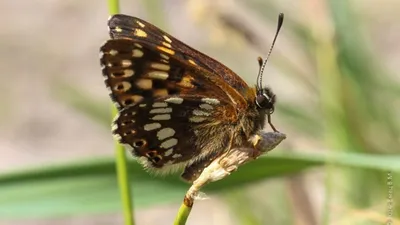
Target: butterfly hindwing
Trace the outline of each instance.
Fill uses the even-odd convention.
[[[176,165],[186,166],[194,156],[199,156],[206,146],[194,144],[206,142],[197,142],[197,138],[204,138],[202,134],[213,132],[220,122],[215,123],[215,117],[221,117],[221,109],[233,110],[230,105],[217,99],[199,96],[183,95],[147,99],[143,100],[138,104],[122,109],[114,121],[113,126],[113,131],[114,135],[119,142],[129,147],[134,155],[148,168],[165,169],[165,171],[172,169]],[[222,130],[218,133],[228,133]]]

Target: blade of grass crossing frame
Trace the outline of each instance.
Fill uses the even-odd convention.
[[[192,207],[185,204],[185,201],[183,201],[181,205],[175,218],[174,225],[185,225],[188,217],[191,211]]]
[[[119,11],[119,0],[108,0],[108,4],[109,14],[112,15],[119,13],[120,9]]]
[[[117,172],[118,184],[120,191],[121,199],[123,208],[124,222],[125,225],[134,225],[133,210],[132,204],[131,191],[129,183],[129,179],[126,154],[124,147],[119,144],[115,141],[116,161],[116,168]],[[108,0],[108,6],[110,15],[119,13],[119,0]],[[117,114],[117,109],[112,105],[112,118]]]

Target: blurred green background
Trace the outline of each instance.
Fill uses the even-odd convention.
[[[258,70],[257,56],[266,56],[275,31],[278,12],[285,12],[285,22],[264,76],[264,82],[271,86],[278,97],[277,108],[273,116],[275,126],[289,137],[267,156],[245,166],[225,180],[210,185],[204,190],[211,199],[196,202],[187,224],[231,224],[257,225],[261,224],[296,225],[330,224],[335,225],[386,224],[389,218],[393,224],[400,224],[400,87],[399,83],[400,35],[400,2],[395,0],[374,1],[368,0],[306,0],[302,1],[276,0],[187,0],[126,0],[121,2],[121,12],[139,17],[157,25],[184,42],[222,62],[240,75],[250,84],[255,84]],[[1,73],[0,78],[1,102],[0,123],[0,224],[123,224],[121,204],[116,180],[113,143],[110,132],[111,106],[101,73],[98,56],[99,46],[108,38],[107,25],[108,11],[106,1],[80,1],[76,0],[54,1],[7,1],[0,1],[1,20],[0,39]],[[130,168],[136,224],[171,224],[188,185],[179,180],[179,176],[155,177],[145,172],[132,160]]]

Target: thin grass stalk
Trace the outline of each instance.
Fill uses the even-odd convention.
[[[125,225],[134,225],[133,209],[132,202],[132,196],[130,186],[128,169],[127,162],[126,152],[123,146],[116,141],[115,142],[116,164],[117,176],[118,180],[118,184],[120,191],[123,210],[124,222]],[[117,111],[115,107],[113,107],[113,115],[115,116]]]
[[[174,225],[185,225],[194,203],[193,200],[187,199],[186,195],[181,205],[175,218]]]
[[[120,191],[123,210],[124,224],[127,225],[134,225],[133,209],[132,202],[132,198],[130,186],[127,162],[126,152],[123,146],[116,141],[115,142],[116,165],[118,184]],[[119,13],[119,0],[108,0],[108,6],[110,15],[113,15]],[[112,118],[114,118],[117,113],[117,109],[112,105]]]
[[[314,17],[310,21],[311,33],[315,41],[314,51],[320,90],[319,89],[321,106],[323,113],[325,125],[325,139],[328,146],[332,147],[332,149],[340,148],[346,138],[346,134],[343,130],[343,125],[341,120],[342,116],[340,97],[341,97],[341,75],[337,64],[336,57],[337,54],[333,40],[335,31],[329,16],[328,5],[326,2],[319,2],[312,0],[310,0],[308,6],[315,6],[311,8],[321,13],[308,13]],[[331,212],[330,207],[332,200],[332,184],[334,164],[328,161],[325,172],[326,176],[325,181],[325,199],[323,207],[321,224],[329,224],[330,222]]]

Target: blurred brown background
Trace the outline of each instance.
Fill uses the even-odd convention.
[[[91,119],[70,105],[79,104],[79,93],[72,99],[70,87],[81,90],[104,106],[102,115],[111,112],[107,90],[104,85],[98,58],[99,46],[108,38],[107,27],[108,11],[106,1],[51,0],[15,1],[0,1],[1,28],[0,33],[0,53],[1,59],[0,94],[0,171],[5,173],[20,168],[71,161],[88,157],[114,154],[112,139],[109,131],[95,119]],[[284,12],[287,20],[296,22],[308,27],[311,34],[323,41],[332,38],[334,28],[328,11],[327,0],[288,1],[192,0],[188,1],[176,0],[153,1],[121,0],[121,12],[148,20],[164,28],[169,33],[193,47],[219,60],[242,76],[250,84],[254,84],[258,70],[256,56],[267,54],[276,26],[277,11]],[[309,53],[301,49],[304,42],[298,41],[299,37],[284,24],[263,79],[273,88],[278,97],[278,103],[301,105],[313,118],[314,106],[320,104],[320,98],[305,85],[298,81],[300,75],[312,86],[318,86],[316,59],[309,61]],[[400,2],[395,0],[374,1],[368,0],[350,0],[351,5],[361,23],[361,29],[370,49],[375,55],[381,66],[390,71],[389,76],[381,79],[390,79],[395,82],[399,82],[400,38]],[[324,187],[324,175],[317,169],[304,175],[301,182],[308,194],[307,199],[297,199],[312,211],[296,213],[296,207],[291,210],[300,218],[291,224],[319,224],[323,207]],[[211,200],[198,202],[189,219],[189,224],[239,224],[226,199],[214,196]],[[277,109],[274,115],[275,125],[290,137],[282,148],[303,151],[323,151],[327,148],[326,139],[311,138],[307,132],[303,133],[292,126],[291,121],[284,118]],[[120,213],[104,213],[103,215],[15,221],[0,221],[0,224],[123,224]],[[179,203],[136,210],[138,224],[171,224]],[[300,196],[292,187],[296,180],[278,183],[271,182],[246,190],[255,195],[263,195],[266,186],[273,187],[268,190],[287,189],[287,193]],[[294,75],[288,70],[283,69],[288,61],[299,73]],[[262,207],[273,208],[278,204],[268,202]],[[262,12],[255,10],[260,6],[265,7],[273,4],[273,9],[258,8]],[[391,106],[399,105],[399,98],[393,99]],[[382,152],[398,151],[398,149],[383,149]],[[386,91],[372,88],[370,92]],[[242,34],[256,34],[248,38]],[[351,219],[349,223],[330,223],[335,224],[352,224]],[[250,203],[251,208],[259,205]],[[400,140],[388,140],[384,143]]]

